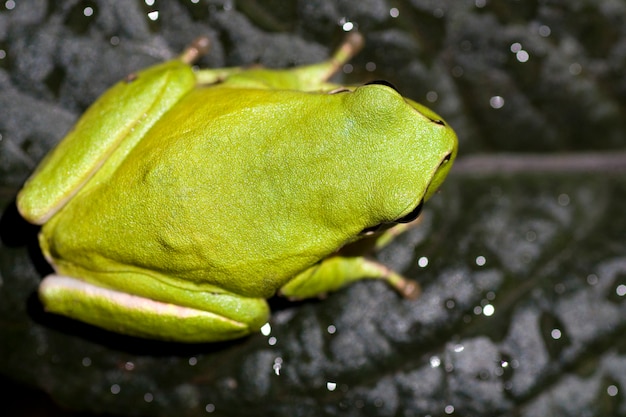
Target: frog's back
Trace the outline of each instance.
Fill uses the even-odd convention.
[[[300,101],[277,96],[273,91],[255,90],[248,94],[217,94],[217,98],[200,92],[183,99],[190,101],[174,108],[167,119],[158,123],[128,157],[132,164],[122,164],[111,177],[103,178],[97,176],[46,227],[62,232],[53,235],[53,252],[72,260],[78,257],[60,252],[94,253],[81,260],[110,258],[122,268],[126,265],[140,266],[197,282],[206,282],[239,292],[259,293],[273,291],[294,275],[340,247],[358,226],[348,227],[345,221],[329,222],[337,216],[331,212],[339,210],[335,185],[327,183],[330,174],[318,171],[328,164],[322,160],[336,153],[328,150],[328,144],[313,139],[320,129],[340,130],[335,121],[323,121],[323,105],[308,103],[306,93],[291,93],[303,97]],[[293,135],[293,123],[299,124],[298,132]]]

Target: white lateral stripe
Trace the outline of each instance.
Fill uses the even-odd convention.
[[[118,291],[96,286],[86,282],[70,277],[58,275],[48,275],[42,282],[40,286],[40,291],[46,293],[46,292],[71,291],[81,293],[84,297],[91,298],[100,298],[111,304],[115,304],[130,310],[145,311],[153,315],[173,316],[183,318],[202,316],[211,317],[218,320],[225,321],[236,322],[225,317],[210,312],[158,301]]]

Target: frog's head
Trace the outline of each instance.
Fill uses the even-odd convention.
[[[374,183],[370,185],[375,203],[382,204],[377,210],[381,215],[380,221],[384,223],[391,222],[395,223],[412,221],[419,215],[423,203],[434,195],[447,176],[457,155],[458,144],[455,132],[439,115],[422,105],[400,95],[394,87],[383,81],[379,81],[354,88],[349,98],[353,102],[348,105],[363,133],[360,147],[367,149],[367,160],[370,177],[375,177]]]
[[[414,101],[405,98],[406,102],[414,108],[419,113],[429,119],[431,123],[441,126],[441,131],[438,137],[445,149],[444,155],[439,164],[435,170],[430,183],[427,188],[424,198],[424,202],[434,195],[447,176],[457,155],[458,149],[458,141],[455,133],[449,125],[437,114],[428,108]]]

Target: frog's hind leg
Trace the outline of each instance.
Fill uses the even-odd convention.
[[[228,303],[228,294],[191,292],[191,296],[195,296],[206,304],[204,309],[183,303],[164,302],[146,297],[92,284],[82,280],[66,276],[53,274],[45,277],[39,288],[39,297],[44,305],[46,311],[67,316],[111,331],[139,337],[190,343],[214,342],[239,338],[259,329],[269,318],[269,309],[264,299],[231,296],[230,305],[238,305],[238,311],[222,313],[219,304]]]

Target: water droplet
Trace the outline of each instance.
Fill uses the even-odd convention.
[[[426,97],[427,101],[431,102],[432,103],[436,102],[438,98],[438,96],[437,92],[433,91],[429,91],[428,93],[427,91]]]
[[[440,366],[441,364],[441,359],[437,356],[432,356],[429,361],[432,368],[436,368]]]
[[[539,35],[543,37],[547,37],[550,36],[551,32],[550,26],[542,25],[539,27]]]
[[[528,52],[524,50],[520,50],[520,51],[516,53],[516,57],[518,61],[523,63],[528,61],[529,59],[529,54]]]
[[[276,375],[279,376],[280,374],[280,369],[281,371],[283,361],[281,357],[278,357],[274,359],[274,363],[272,367]]]
[[[491,107],[495,109],[499,109],[503,107],[504,105],[504,98],[500,96],[495,96],[491,97],[489,102]]]
[[[569,67],[569,71],[571,75],[579,75],[582,71],[582,66],[578,63],[572,63]]]
[[[354,25],[352,22],[346,21],[347,22],[343,23],[342,28],[344,31],[348,32],[354,29]]]
[[[489,304],[488,304],[483,307],[483,315],[487,316],[488,317],[492,316],[495,312],[495,308],[493,305]]]

